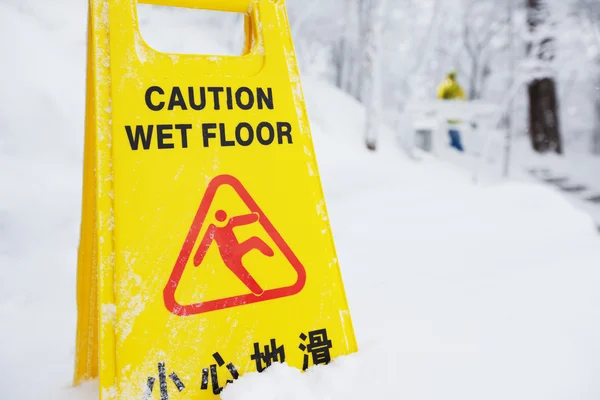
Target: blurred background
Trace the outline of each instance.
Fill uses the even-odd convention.
[[[449,71],[454,71],[469,101],[481,100],[502,106],[500,110],[510,118],[514,137],[535,136],[529,121],[529,104],[542,101],[545,112],[555,114],[556,133],[540,128],[541,137],[534,140],[536,150],[562,153],[575,151],[598,155],[600,151],[599,101],[598,96],[600,2],[592,0],[418,0],[334,0],[326,1],[288,1],[296,45],[303,71],[325,77],[337,86],[365,104],[371,102],[370,88],[373,81],[380,91],[381,119],[389,124],[394,124],[410,102],[432,99],[437,92],[437,87]],[[536,80],[548,79],[548,90],[528,91],[535,86]],[[531,124],[543,124],[541,117]]]
[[[536,146],[536,150],[563,153],[571,150],[600,155],[599,99],[597,85],[600,74],[600,2],[593,0],[364,0],[287,0],[287,5],[297,54],[303,74],[324,78],[362,103],[378,102],[382,121],[393,125],[411,101],[434,99],[439,83],[453,70],[469,101],[482,100],[504,106],[501,111],[510,116],[515,137],[527,136],[529,132],[528,109],[531,100],[545,102],[544,96],[553,97],[548,112],[556,113],[557,131],[543,140],[545,144]],[[229,37],[229,45],[233,55],[241,47],[242,16],[210,12],[198,14],[198,22],[209,23]],[[529,94],[530,84],[536,79],[546,78],[551,82],[547,92]],[[372,95],[371,85],[378,90],[377,96]],[[512,101],[509,107],[505,104],[510,97]]]
[[[432,154],[472,173],[474,182],[497,182],[507,178],[534,180],[555,188],[600,223],[600,0],[364,0],[290,0],[286,2],[300,70],[305,78],[327,82],[363,106],[366,112],[361,140],[367,149],[374,151],[393,145],[413,159]],[[154,18],[156,7],[140,6],[141,29],[149,43],[164,43],[165,32],[174,35],[166,48],[184,52],[202,52],[204,44],[178,41],[177,18],[188,18],[219,31],[229,55],[240,54],[243,37],[243,19],[241,15],[213,12],[191,13],[175,9],[168,10],[173,20]],[[461,95],[447,93],[448,85],[457,85]]]

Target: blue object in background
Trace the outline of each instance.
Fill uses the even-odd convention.
[[[450,142],[450,146],[456,148],[458,151],[463,152],[464,150],[463,145],[462,145],[459,131],[455,129],[451,129],[449,130]]]

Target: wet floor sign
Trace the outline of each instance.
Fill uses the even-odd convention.
[[[282,0],[164,0],[164,4],[245,13],[246,46],[242,56],[185,55],[160,53],[146,45],[138,30],[136,0],[90,0],[86,128],[82,225],[78,272],[78,320],[75,383],[99,377],[101,399],[217,399],[224,387],[248,372],[261,372],[277,361],[304,370],[358,350],[355,339],[319,177],[285,7]]]

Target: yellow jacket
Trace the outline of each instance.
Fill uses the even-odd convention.
[[[454,72],[450,72],[447,76],[441,83],[438,88],[437,95],[437,99],[448,100],[466,100],[466,97],[462,88],[456,80],[456,75]],[[458,123],[461,121],[455,120],[449,120],[448,123]]]
[[[466,100],[466,97],[463,90],[456,80],[456,74],[452,71],[441,83],[438,88],[437,95],[438,99],[451,100],[455,99]]]

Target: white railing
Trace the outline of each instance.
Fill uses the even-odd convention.
[[[411,127],[410,146],[419,148],[422,150],[439,156],[443,150],[449,148],[448,129],[448,120],[457,120],[461,121],[460,125],[461,139],[465,146],[465,152],[477,160],[473,168],[473,181],[477,182],[483,161],[491,146],[498,140],[505,140],[499,136],[497,126],[503,116],[504,107],[501,101],[497,104],[481,101],[431,100],[432,101],[412,102],[405,109]]]

